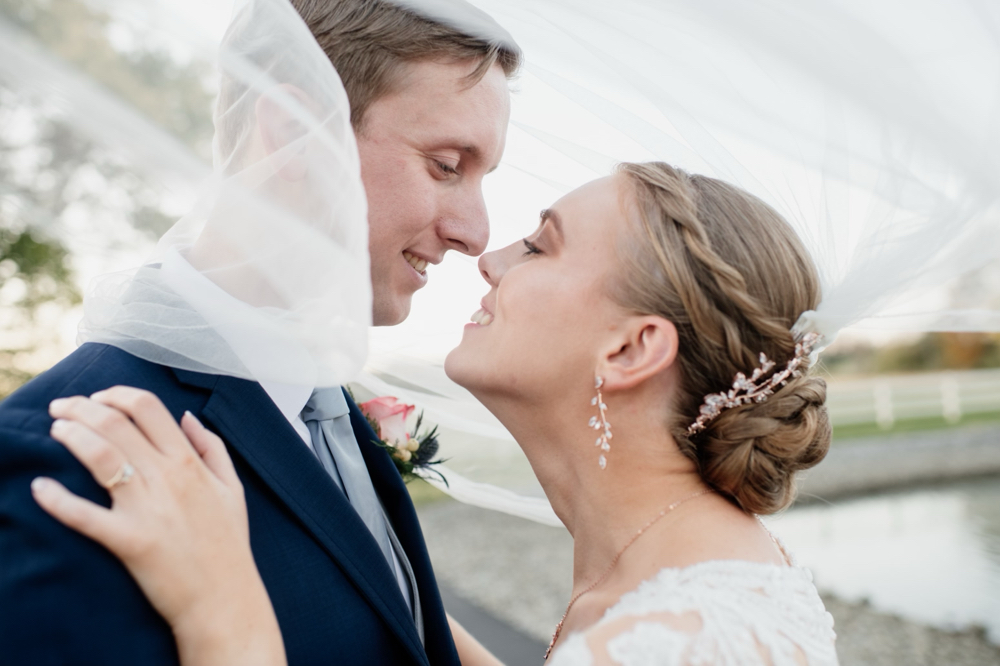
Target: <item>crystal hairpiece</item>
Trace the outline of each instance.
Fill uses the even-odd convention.
[[[800,366],[808,360],[810,354],[822,337],[817,333],[812,332],[804,334],[796,345],[794,355],[783,370],[775,373],[767,380],[759,381],[776,366],[762,351],[759,357],[761,365],[755,369],[749,379],[742,372],[737,373],[730,391],[707,395],[700,409],[700,414],[696,421],[689,426],[687,432],[692,435],[705,429],[706,425],[720,414],[724,410],[753,402],[762,403],[778,389],[791,379],[801,375]]]

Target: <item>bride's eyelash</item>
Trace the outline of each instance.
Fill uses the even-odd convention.
[[[537,254],[541,254],[541,250],[534,245],[529,241],[527,239],[523,239],[523,242],[527,250],[524,254],[524,256],[532,255]]]

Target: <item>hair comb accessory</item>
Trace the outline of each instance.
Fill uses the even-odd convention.
[[[778,389],[791,379],[801,375],[800,366],[808,361],[813,348],[818,345],[823,336],[813,331],[802,336],[801,340],[796,343],[794,356],[781,371],[775,373],[766,380],[762,380],[776,365],[762,352],[759,357],[761,365],[755,369],[748,379],[742,372],[737,373],[730,391],[707,395],[700,409],[700,416],[688,427],[687,434],[692,435],[701,431],[724,410],[753,402],[762,403]]]

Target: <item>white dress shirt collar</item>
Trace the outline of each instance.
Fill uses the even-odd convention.
[[[297,341],[276,331],[247,326],[238,326],[231,323],[245,319],[251,307],[227,293],[197,270],[178,252],[170,250],[161,263],[161,275],[166,285],[192,306],[225,341],[253,377],[267,377],[274,368],[291,367],[312,362],[307,350]],[[299,417],[316,386],[303,384],[295,385],[259,378],[259,383],[283,415],[311,447],[308,430]]]

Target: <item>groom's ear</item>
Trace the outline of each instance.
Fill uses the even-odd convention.
[[[257,122],[262,142],[268,159],[273,160],[276,173],[283,179],[289,181],[297,181],[304,178],[308,170],[305,155],[306,142],[302,140],[309,130],[294,113],[294,106],[300,106],[304,113],[309,113],[313,104],[312,100],[304,91],[290,84],[280,84],[258,98],[255,107]]]
[[[675,325],[664,318],[650,315],[634,317],[626,324],[612,347],[608,349],[599,364],[598,372],[604,379],[607,390],[629,390],[672,367],[676,359],[678,350],[678,335]]]

